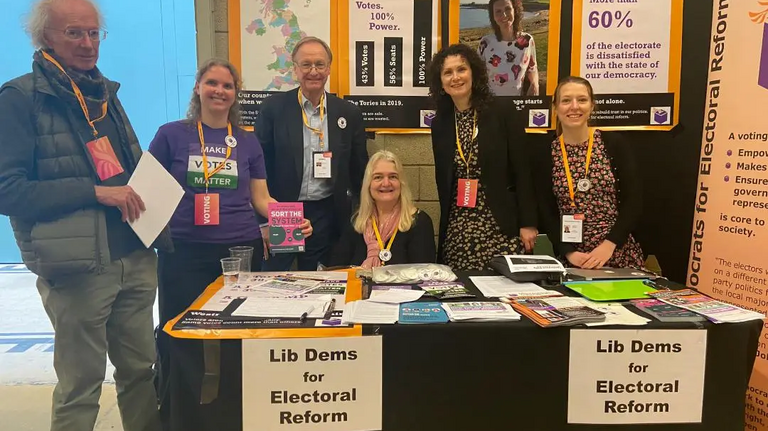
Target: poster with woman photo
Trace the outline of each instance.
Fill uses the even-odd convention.
[[[459,0],[459,41],[477,50],[488,68],[489,84],[495,95],[514,98],[518,109],[526,111],[529,119],[528,126],[532,128],[551,128],[550,115],[551,96],[557,83],[560,11],[560,0]]]

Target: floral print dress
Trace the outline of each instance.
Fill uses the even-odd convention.
[[[516,40],[510,42],[498,40],[494,34],[485,35],[481,40],[478,49],[480,57],[484,59],[488,72],[489,84],[494,94],[498,96],[521,96],[526,75],[530,72],[537,71],[537,64],[535,44],[533,37],[528,33],[520,32]]]
[[[583,242],[575,245],[576,250],[587,253],[591,251],[605,239],[618,218],[618,202],[616,181],[611,168],[610,160],[601,137],[600,131],[596,130],[594,134],[594,140],[588,178],[592,186],[585,192],[577,191],[576,184],[581,178],[585,178],[585,164],[588,147],[586,143],[576,146],[567,144],[566,149],[574,186],[576,210],[572,208],[566,174],[559,139],[555,139],[551,145],[553,164],[552,176],[554,193],[558,204],[560,215],[579,213],[585,216],[583,227]],[[643,253],[639,244],[630,234],[622,247],[617,247],[605,266],[617,268],[631,268],[642,269],[644,265]]]
[[[460,207],[456,205],[458,194],[458,179],[467,177],[467,167],[456,148],[453,166],[454,175],[448,225],[444,245],[444,262],[454,270],[490,269],[490,261],[493,256],[499,254],[522,254],[524,250],[519,236],[509,237],[502,232],[488,206],[485,191],[485,185],[479,180],[476,204],[475,208]],[[479,146],[477,140],[472,138],[475,124],[473,109],[462,112],[455,111],[458,127],[458,134],[463,153],[469,164],[469,179],[480,179],[481,169],[478,159]]]

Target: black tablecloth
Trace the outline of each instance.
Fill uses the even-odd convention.
[[[453,323],[437,325],[391,325],[365,326],[364,335],[383,335],[383,431],[485,431],[508,430],[537,431],[577,430],[710,431],[743,431],[746,393],[763,321],[730,324],[663,323],[654,321],[641,329],[691,329],[704,327],[708,332],[702,424],[619,425],[567,425],[569,336],[571,329],[584,327],[540,328],[523,316],[521,321],[504,323]],[[202,340],[173,339],[171,346],[172,369],[171,384],[171,431],[242,431],[241,341],[237,340],[221,340],[221,370],[218,397],[211,403],[200,405],[200,395],[204,372]],[[635,327],[601,326],[600,329],[639,329]],[[471,290],[476,290],[463,274],[461,278]]]

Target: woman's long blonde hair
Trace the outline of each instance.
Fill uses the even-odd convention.
[[[370,192],[370,186],[374,168],[379,161],[392,162],[398,175],[401,187],[399,200],[400,206],[400,220],[398,224],[398,230],[402,232],[408,231],[412,227],[417,209],[413,201],[411,192],[404,174],[403,166],[398,157],[392,152],[385,150],[380,150],[371,157],[366,167],[363,179],[360,196],[361,201],[358,211],[353,215],[352,220],[353,226],[356,232],[361,233],[365,232],[367,223],[371,218],[376,208],[376,205]]]

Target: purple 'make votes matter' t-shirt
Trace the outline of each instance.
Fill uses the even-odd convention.
[[[179,121],[161,125],[148,150],[184,188],[185,193],[170,222],[171,234],[175,240],[214,243],[235,243],[259,239],[261,235],[255,212],[251,204],[250,179],[267,179],[262,149],[255,135],[233,126],[233,135],[238,141],[224,167],[211,178],[208,193],[219,193],[219,224],[212,226],[195,226],[195,194],[205,193],[201,146],[196,122]],[[209,172],[225,160],[227,147],[225,143],[227,128],[213,129],[203,125],[207,161],[209,165]]]

